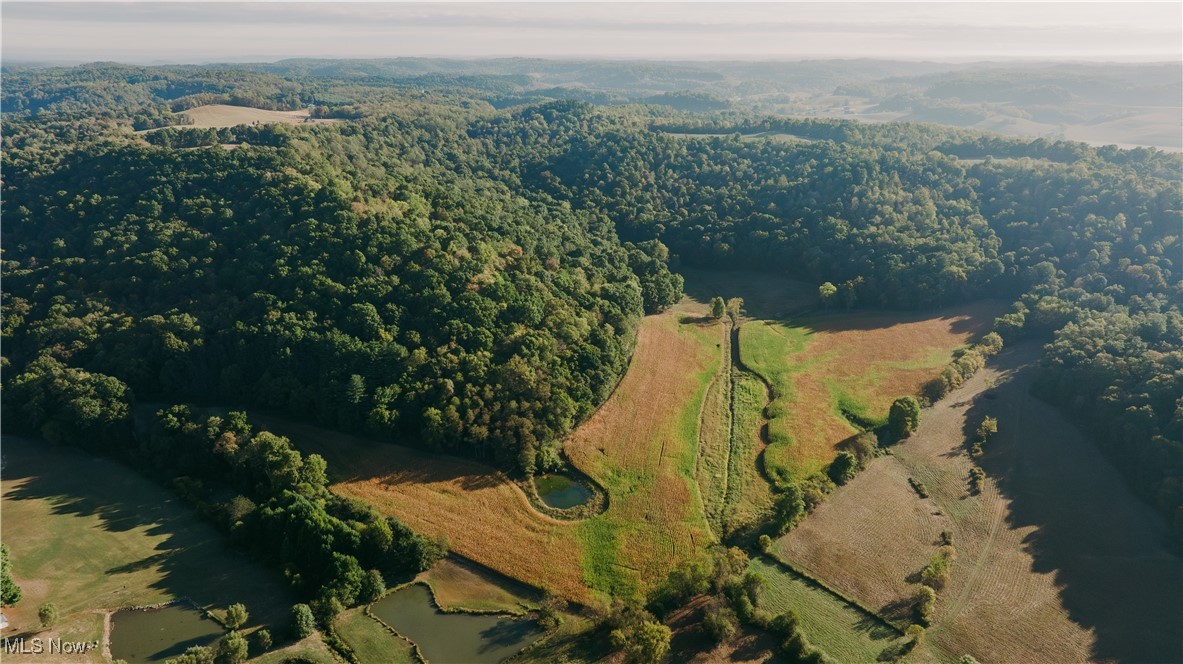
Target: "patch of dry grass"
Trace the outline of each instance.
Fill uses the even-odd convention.
[[[704,518],[696,480],[700,416],[708,387],[723,361],[724,325],[705,319],[706,305],[688,299],[660,315],[647,317],[641,325],[636,351],[628,372],[607,402],[569,437],[564,447],[573,464],[605,487],[610,497],[608,512],[580,524],[580,538],[584,545],[584,565],[589,582],[598,589],[615,594],[632,595],[660,582],[677,563],[698,555],[714,538]]]
[[[859,433],[843,414],[843,409],[869,421],[885,420],[891,402],[900,396],[917,394],[924,383],[938,375],[957,350],[986,329],[1002,308],[998,302],[981,302],[927,315],[892,312],[867,312],[820,314],[785,322],[751,321],[740,328],[740,350],[744,363],[771,383],[774,398],[770,406],[769,445],[764,460],[770,471],[782,470],[790,476],[804,477],[822,470],[837,453],[839,444]]]
[[[1113,467],[1054,408],[1028,395],[1039,345],[1031,343],[1008,350],[934,407],[923,411],[920,428],[910,439],[895,446],[892,456],[876,461],[775,546],[777,554],[857,601],[901,621],[908,620],[907,600],[916,590],[915,575],[935,552],[939,532],[951,531],[958,554],[947,585],[939,592],[933,624],[928,631],[928,650],[915,655],[919,661],[947,661],[969,652],[981,661],[1032,662],[1067,661],[1178,661],[1183,655],[1177,629],[1183,618],[1178,590],[1183,582],[1181,560],[1164,549],[1166,526],[1125,487]],[[1000,430],[979,462],[988,475],[980,494],[970,494],[966,477],[974,462],[965,452],[967,438],[985,415],[998,417]],[[931,498],[921,500],[906,484],[909,476],[924,482]]]
[[[583,579],[580,548],[573,531],[575,524],[549,518],[532,509],[523,492],[500,472],[476,461],[427,453],[270,417],[255,417],[266,429],[289,437],[302,452],[322,454],[328,463],[334,492],[367,501],[386,514],[394,516],[422,535],[445,540],[450,550],[513,578],[580,602],[590,597]]]

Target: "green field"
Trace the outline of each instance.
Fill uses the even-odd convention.
[[[810,642],[823,650],[837,661],[845,664],[868,663],[877,661],[881,653],[895,645],[900,636],[896,631],[806,579],[763,557],[758,557],[751,560],[750,569],[763,577],[766,581],[760,593],[759,607],[776,614],[792,609],[799,616],[802,631]]]
[[[3,522],[3,540],[11,549],[14,577],[25,595],[19,604],[4,610],[11,623],[9,636],[38,630],[37,610],[44,601],[56,604],[63,618],[47,635],[87,641],[103,640],[103,610],[163,603],[186,597],[206,609],[223,610],[232,603],[243,602],[251,613],[251,624],[275,623],[272,632],[279,634],[294,598],[280,575],[229,548],[222,535],[201,520],[171,492],[121,464],[77,450],[4,435]],[[97,648],[89,661],[102,661]]]
[[[924,383],[933,378],[952,360],[953,354],[985,329],[999,310],[997,303],[982,302],[929,313],[870,312],[815,314],[785,322],[760,320],[745,323],[740,329],[740,353],[744,365],[767,380],[772,389],[765,465],[770,473],[802,478],[823,470],[837,453],[840,444],[858,434],[859,426],[872,427],[884,423],[891,402],[900,396],[917,394]]]
[[[334,628],[339,636],[352,648],[359,661],[366,663],[377,662],[392,664],[417,664],[418,660],[414,652],[414,647],[406,640],[392,633],[377,620],[366,614],[364,606],[343,612],[334,623]]]
[[[570,436],[564,448],[573,463],[603,486],[611,497],[608,512],[577,524],[585,579],[592,588],[617,596],[633,596],[657,584],[680,562],[696,557],[715,538],[704,516],[696,475],[699,468],[700,416],[712,382],[720,374],[726,328],[720,323],[703,319],[707,307],[687,299],[663,315],[647,317],[642,324],[635,354],[627,374],[608,401]]]

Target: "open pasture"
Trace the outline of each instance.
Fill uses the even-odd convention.
[[[221,610],[238,601],[247,605],[253,624],[282,625],[295,598],[278,573],[229,548],[223,536],[200,518],[171,492],[122,464],[72,448],[56,446],[40,441],[3,436],[3,539],[11,551],[15,579],[25,595],[15,607],[4,608],[11,623],[4,636],[33,635],[39,631],[38,608],[47,601],[56,604],[62,616],[57,626],[36,636],[103,643],[104,612],[120,608],[161,604],[187,598],[204,608]],[[79,661],[79,655],[4,655],[4,661]],[[103,661],[100,647],[86,653],[86,661]]]
[[[714,539],[705,519],[696,477],[701,413],[710,383],[717,377],[724,359],[725,325],[707,319],[706,305],[687,299],[663,314],[645,318],[639,332],[636,351],[627,373],[606,403],[567,439],[564,450],[574,465],[605,487],[609,495],[609,510],[578,525],[587,579],[594,588],[628,596],[660,582],[677,563],[693,557]]]
[[[760,592],[758,606],[774,615],[793,610],[799,617],[802,631],[810,641],[838,661],[851,664],[876,662],[881,654],[895,647],[901,640],[900,633],[823,589],[766,558],[757,557],[751,561],[750,569],[765,580]]]
[[[767,470],[802,478],[822,470],[840,450],[840,444],[859,432],[849,419],[870,423],[884,422],[891,402],[900,396],[916,394],[925,382],[937,376],[959,348],[987,330],[994,317],[1002,311],[998,302],[982,302],[931,313],[868,312],[816,314],[783,322],[751,321],[740,327],[739,347],[743,365],[768,380],[773,398],[769,406],[769,448],[764,452]]]
[[[574,532],[575,524],[544,516],[530,506],[524,493],[503,474],[477,461],[427,453],[271,417],[260,416],[253,418],[269,431],[289,437],[302,452],[322,454],[328,463],[334,492],[367,501],[384,513],[392,515],[423,535],[444,540],[450,550],[520,581],[578,601],[588,601],[589,595],[582,573],[581,550]]]
[[[1166,524],[1130,492],[1110,463],[1057,410],[1028,394],[1039,346],[1030,342],[1006,350],[959,389],[923,413],[920,428],[910,439],[893,447],[893,455],[876,461],[774,546],[777,554],[857,601],[901,623],[909,621],[908,599],[917,589],[917,574],[936,550],[940,531],[951,531],[957,552],[948,583],[939,592],[926,652],[916,654],[919,660],[949,661],[967,653],[984,662],[1113,661],[1179,661],[1183,656],[1177,625],[1183,624],[1183,605],[1179,601],[1183,570],[1179,558],[1166,550]],[[966,453],[966,442],[984,416],[998,417],[999,430],[978,462],[988,476],[979,495],[970,492],[966,477],[974,462]],[[905,483],[910,476],[924,482],[930,498],[921,499]]]
[[[224,128],[247,124],[267,124],[272,123],[293,124],[316,123],[335,123],[341,120],[311,118],[307,109],[288,111],[277,111],[230,105],[215,104],[195,107],[179,113],[193,122],[191,124],[181,125],[182,128]]]

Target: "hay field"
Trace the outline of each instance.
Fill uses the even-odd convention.
[[[766,558],[758,557],[751,561],[750,570],[760,575],[766,581],[760,591],[758,606],[774,615],[790,610],[795,611],[800,619],[801,630],[810,641],[836,660],[848,664],[876,662],[880,655],[897,647],[901,640],[899,633],[824,590]]]
[[[4,463],[2,488],[3,540],[11,550],[14,575],[24,597],[15,607],[4,608],[11,623],[4,636],[30,635],[39,628],[37,609],[46,601],[56,604],[62,616],[58,626],[38,636],[102,642],[105,610],[162,603],[186,597],[207,609],[223,609],[235,602],[245,603],[251,615],[251,624],[282,625],[295,598],[280,575],[230,548],[224,537],[166,489],[119,463],[68,447],[53,446],[40,441],[4,436],[2,440]],[[55,662],[54,655],[33,656],[4,655],[4,661]],[[95,649],[87,661],[102,662],[101,649]],[[78,655],[64,656],[57,661],[78,661]]]
[[[341,120],[331,119],[310,118],[308,109],[289,111],[277,111],[219,104],[194,107],[178,114],[192,120],[192,124],[180,125],[181,128],[224,128],[247,124],[265,124],[272,123],[293,124],[316,123],[323,124],[339,122]]]
[[[1007,350],[972,379],[922,415],[921,427],[910,439],[894,447],[892,457],[878,460],[774,546],[777,554],[863,604],[904,621],[908,611],[900,604],[916,590],[915,575],[935,551],[939,531],[952,531],[958,553],[948,585],[940,592],[926,652],[916,654],[917,660],[948,661],[968,652],[983,662],[1181,661],[1183,652],[1177,629],[1183,622],[1183,563],[1165,548],[1166,526],[1152,510],[1134,497],[1108,461],[1057,410],[1029,395],[1039,345],[1030,342]],[[972,461],[965,453],[966,439],[985,415],[998,417],[1000,429],[979,461],[988,478],[980,495],[970,495],[966,479]],[[909,476],[925,482],[930,498],[921,500],[905,483]]]
[[[523,492],[500,472],[476,461],[427,453],[266,416],[252,416],[265,429],[288,437],[304,453],[319,453],[327,460],[334,492],[369,502],[386,514],[395,516],[420,534],[445,540],[450,550],[513,578],[578,601],[587,602],[590,596],[582,574],[582,552],[575,535],[575,524],[545,517],[530,506]]]
[[[844,412],[871,423],[885,420],[890,403],[900,396],[916,394],[925,382],[935,377],[952,358],[953,352],[986,330],[1001,308],[998,302],[981,302],[927,314],[888,312],[831,313],[791,319],[786,322],[756,321],[745,324],[740,331],[740,353],[744,364],[772,384],[773,400],[769,407],[769,447],[765,452],[765,464],[771,473],[781,470],[797,478],[821,471],[836,454],[840,443],[858,433]]]
[[[639,331],[636,351],[627,373],[606,403],[568,438],[564,449],[573,464],[601,484],[610,496],[608,511],[579,524],[579,537],[583,547],[583,562],[588,581],[596,589],[617,595],[632,596],[662,581],[675,565],[694,556],[715,539],[706,522],[696,480],[700,419],[706,393],[723,360],[724,325],[704,319],[707,307],[688,298],[667,312],[645,318]]]

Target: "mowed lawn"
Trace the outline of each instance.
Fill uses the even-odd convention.
[[[579,539],[583,548],[583,565],[589,583],[598,590],[624,596],[635,595],[660,582],[680,562],[694,557],[715,539],[705,519],[697,479],[700,416],[708,388],[723,361],[726,328],[719,322],[705,320],[706,306],[688,298],[665,313],[643,319],[636,350],[627,374],[607,402],[569,437],[564,448],[572,463],[605,487],[610,497],[608,512],[578,524]]]
[[[939,375],[955,351],[987,330],[1001,308],[997,302],[981,302],[932,313],[867,312],[815,314],[782,322],[763,320],[750,321],[740,328],[740,353],[743,363],[770,383],[773,399],[769,407],[769,446],[765,453],[765,467],[771,472],[783,471],[794,477],[805,477],[822,470],[839,451],[839,444],[859,433],[847,416],[871,423],[884,422],[893,399],[917,393],[925,382]]]
[[[938,594],[933,625],[929,628],[926,649],[913,655],[916,661],[953,661],[967,653],[984,662],[1183,661],[1179,627],[1183,622],[1183,562],[1166,548],[1167,528],[1162,519],[1131,493],[1114,468],[1057,410],[1029,394],[1039,355],[1039,343],[1027,342],[1005,350],[978,374],[933,407],[923,411],[919,430],[841,489],[773,547],[776,554],[866,606],[904,623],[910,619],[907,601],[918,587],[916,574],[936,551],[940,531],[952,532],[957,553],[948,584]],[[978,462],[988,475],[980,495],[970,493],[966,477],[974,462],[966,453],[966,441],[985,415],[998,418],[999,430]],[[930,498],[922,499],[906,484],[909,476],[924,483]]]
[[[252,624],[273,623],[273,631],[282,628],[295,598],[279,573],[252,561],[227,545],[224,537],[169,491],[120,463],[68,447],[55,446],[39,441],[3,436],[2,539],[10,548],[15,579],[24,592],[21,602],[4,610],[11,623],[6,637],[39,630],[38,609],[44,602],[54,602],[63,617],[57,626],[39,636],[101,642],[104,620],[101,611],[162,603],[186,597],[207,609],[223,610],[235,601],[247,604]],[[50,655],[27,656],[28,661],[54,661]],[[103,661],[99,649],[90,652],[88,661]],[[23,661],[19,656],[5,655],[5,661]],[[78,661],[78,655],[71,655],[60,661]]]

